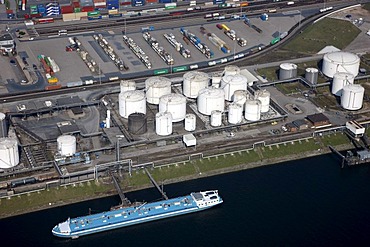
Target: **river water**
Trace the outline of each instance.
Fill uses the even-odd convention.
[[[50,232],[54,225],[70,217],[82,216],[88,214],[88,208],[103,211],[120,202],[118,196],[84,202],[0,220],[0,238],[5,245],[19,246],[79,246],[83,247],[130,246],[272,246],[370,246],[370,167],[366,165],[342,169],[334,156],[325,155],[227,174],[165,186],[168,197],[180,196],[198,190],[218,189],[225,202],[214,208],[201,212],[162,220],[83,237],[75,240],[55,238]],[[159,199],[159,194],[154,188],[126,194],[131,199],[151,201]]]

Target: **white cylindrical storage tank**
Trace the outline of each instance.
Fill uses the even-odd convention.
[[[222,73],[220,72],[213,72],[211,75],[212,84],[211,82],[212,87],[217,88],[221,87],[220,86],[221,81],[222,77]]]
[[[171,113],[167,112],[157,112],[155,118],[156,122],[155,127],[156,125],[156,134],[162,136],[166,136],[172,134],[172,127],[173,129],[172,122],[172,117]]]
[[[196,127],[196,116],[193,114],[186,114],[185,119],[185,130],[188,131],[195,131]]]
[[[343,87],[347,85],[355,83],[354,82],[354,76],[350,73],[343,72],[339,72],[334,74],[333,78],[331,91],[332,93],[333,94],[337,96],[341,96]]]
[[[240,68],[237,66],[233,65],[229,65],[225,67],[223,73],[224,76],[231,75],[236,75],[240,74]]]
[[[159,112],[170,112],[172,116],[172,120],[173,122],[177,122],[181,121],[185,119],[186,111],[186,97],[182,95],[173,93],[166,95],[160,97],[159,108]]]
[[[222,112],[218,110],[213,110],[211,113],[210,121],[210,125],[214,127],[218,127],[222,125]]]
[[[233,95],[233,102],[238,103],[240,105],[244,106],[245,102],[249,99],[249,93],[245,90],[236,90]]]
[[[159,103],[159,98],[164,95],[170,94],[171,92],[171,81],[167,78],[159,76],[155,77],[151,77],[147,79],[146,79],[145,83],[146,91],[146,98],[148,103],[158,105]]]
[[[281,63],[279,69],[279,79],[282,80],[297,77],[297,65],[292,63]]]
[[[360,58],[355,54],[348,52],[338,51],[340,52],[336,52],[326,53],[323,58],[322,69],[323,74],[331,78],[333,78],[334,74],[338,72],[345,72],[353,74],[355,76],[357,76],[359,71],[360,62]]]
[[[245,119],[251,121],[256,121],[260,120],[261,104],[262,103],[258,100],[247,100],[245,104]]]
[[[225,107],[224,94],[224,90],[220,88],[205,88],[200,91],[197,100],[198,111],[203,114],[206,115],[211,115],[211,112],[215,110],[219,110],[219,111],[223,112]]]
[[[71,135],[62,135],[57,138],[57,142],[58,152],[63,156],[71,156],[76,153],[76,137]]]
[[[0,112],[0,138],[5,137],[9,136],[8,135],[8,126],[6,116],[4,113]]]
[[[120,116],[124,118],[128,118],[129,115],[133,113],[141,113],[146,114],[146,104],[145,93],[142,91],[136,90],[132,90],[130,91],[126,91],[122,93],[119,94],[119,112]]]
[[[225,93],[225,100],[231,101],[233,95],[236,90],[247,90],[247,79],[245,76],[238,74],[240,75],[231,75],[223,76],[221,82],[221,88],[223,88]]]
[[[365,88],[358,84],[350,84],[345,86],[344,87],[342,92],[341,101],[341,105],[344,109],[349,110],[358,110],[362,108]]]
[[[270,92],[266,90],[257,90],[255,94],[255,99],[260,101],[261,103],[261,113],[265,113],[269,111],[270,99]]]
[[[208,87],[210,79],[207,73],[195,71],[191,71],[186,73],[183,76],[183,93],[186,97],[191,98],[197,98],[200,90]]]
[[[241,122],[243,117],[243,105],[241,105],[237,103],[233,102],[235,103],[231,103],[228,108],[228,122],[231,124],[237,124]]]
[[[136,90],[136,85],[135,81],[131,80],[121,80],[120,85],[120,92],[122,93],[128,91]]]
[[[0,138],[0,168],[3,169],[11,168],[19,164],[19,158],[18,143],[16,139],[10,138]]]
[[[317,84],[318,76],[319,71],[318,70],[317,68],[306,68],[305,73],[305,79],[312,84],[315,85]]]

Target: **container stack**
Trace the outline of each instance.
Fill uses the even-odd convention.
[[[126,6],[131,5],[131,0],[119,0],[119,5],[122,6]]]
[[[105,9],[107,7],[106,2],[105,0],[93,0],[93,1],[95,8],[100,9]]]
[[[120,9],[119,8],[119,0],[107,0],[106,2],[106,6],[108,10]]]
[[[145,4],[145,0],[132,0],[131,3],[131,4],[133,7],[144,6]]]
[[[46,9],[44,5],[45,4],[38,4],[37,7],[38,13],[42,14],[42,16],[45,16],[46,14]]]
[[[46,16],[60,15],[61,14],[60,10],[59,3],[55,2],[50,3],[46,4]]]

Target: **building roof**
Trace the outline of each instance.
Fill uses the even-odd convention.
[[[318,114],[307,115],[307,119],[311,122],[313,123],[318,122],[325,122],[330,120],[322,113],[316,113]]]
[[[303,119],[299,119],[297,120],[296,120],[292,122],[295,126],[299,127],[300,126],[307,125],[307,122]]]
[[[0,41],[8,41],[13,40],[12,36],[9,34],[7,33],[0,36]]]

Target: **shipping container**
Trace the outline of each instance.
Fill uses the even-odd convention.
[[[100,15],[100,11],[91,11],[93,12],[88,12],[87,15],[88,17],[93,16],[99,16]]]
[[[161,69],[157,70],[154,70],[154,75],[168,74],[169,70],[167,69]]]
[[[54,18],[41,18],[40,20],[39,18],[37,22],[40,24],[49,23],[53,23],[54,22]]]
[[[170,0],[160,0],[157,2],[162,3],[171,3],[174,1]]]
[[[72,4],[71,5],[75,8],[80,8],[80,3],[78,2],[72,2]]]
[[[172,70],[175,74],[175,72],[187,71],[188,70],[188,66],[185,65],[185,66],[174,67]]]
[[[61,85],[60,84],[57,84],[53,85],[49,85],[45,87],[45,90],[56,90],[61,88]]]
[[[213,4],[215,5],[224,4],[225,2],[225,0],[213,0]]]
[[[122,13],[119,13],[115,14],[109,14],[109,18],[117,18],[122,17]]]
[[[166,3],[165,5],[165,9],[173,9],[177,7],[177,3]]]
[[[82,12],[91,12],[95,10],[95,7],[93,6],[83,6],[81,9]]]
[[[102,19],[102,18],[101,14],[100,16],[88,16],[87,19],[90,20],[97,20]]]
[[[64,14],[73,13],[74,11],[73,7],[69,5],[65,6],[61,6],[61,13]]]
[[[158,3],[158,0],[146,0],[147,3]]]
[[[118,14],[118,10],[109,10],[108,13],[110,15]]]
[[[143,0],[132,0],[131,3],[131,5],[135,7],[140,6],[144,6],[145,5],[145,1]]]

